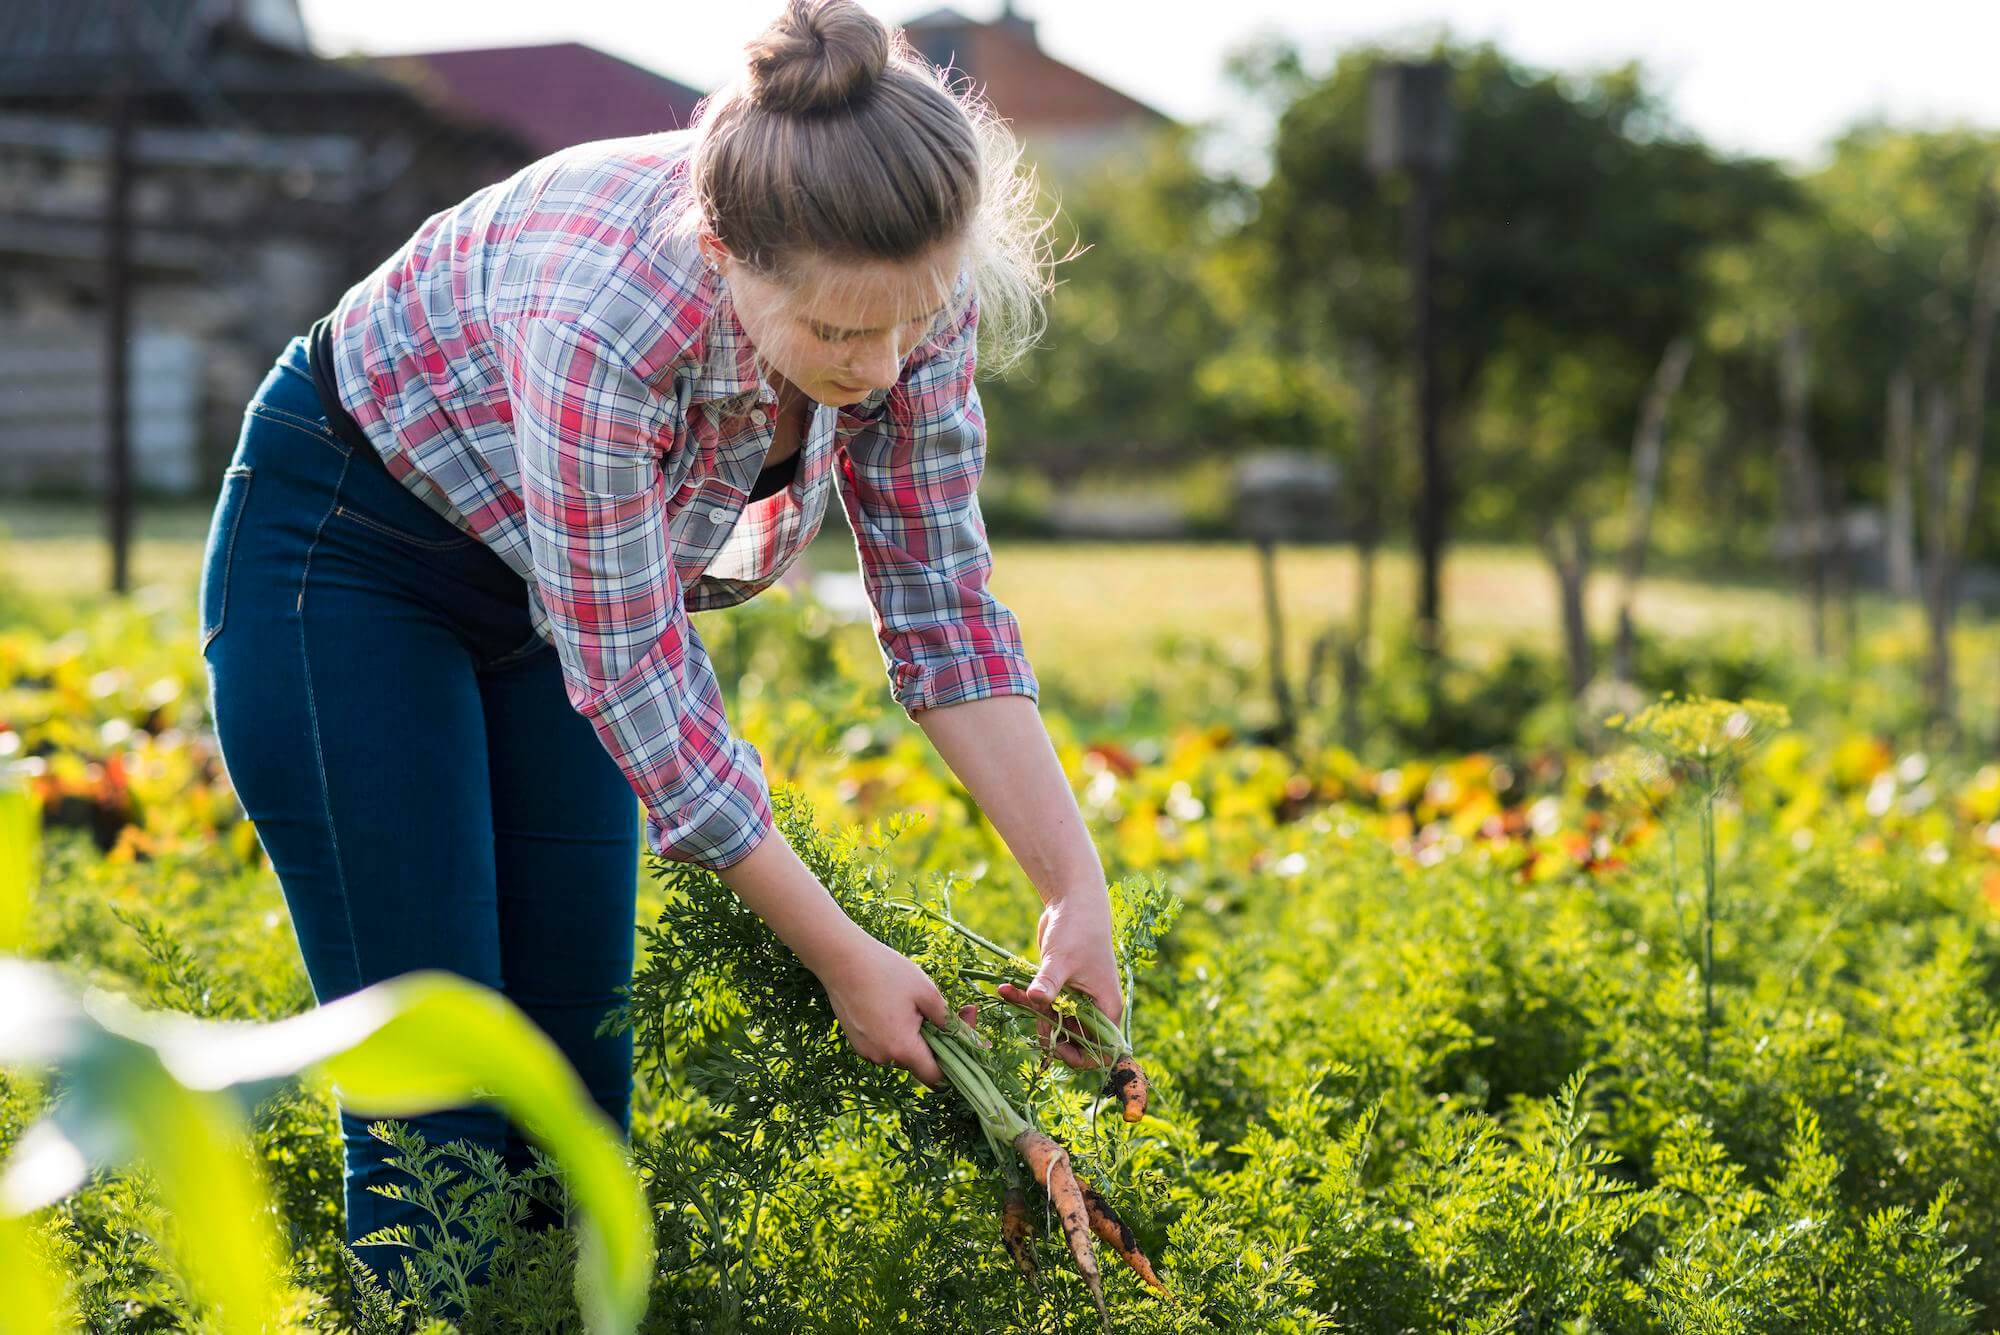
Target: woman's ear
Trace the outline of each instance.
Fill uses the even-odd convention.
[[[698,234],[697,240],[698,248],[711,269],[719,271],[724,261],[730,258],[728,249],[713,232],[705,230]]]

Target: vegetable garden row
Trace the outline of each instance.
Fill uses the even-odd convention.
[[[925,966],[967,1020],[929,1035],[950,1083],[934,1092],[848,1048],[813,977],[711,873],[649,858],[639,891],[640,964],[618,1023],[632,1028],[639,1078],[628,1168],[505,1014],[439,978],[317,1020],[275,882],[214,758],[184,608],[102,610],[55,635],[24,612],[0,638],[0,757],[10,768],[1,886],[4,963],[0,1031],[0,1328],[146,1329],[815,1331],[1944,1331],[1993,1329],[2000,1293],[2000,767],[1900,750],[1866,731],[1752,702],[1671,699],[1611,726],[1596,753],[1521,748],[1370,764],[1320,742],[1287,755],[1224,722],[1150,729],[1045,711],[1107,865],[1130,1008],[1122,1026],[1070,1006],[1105,1066],[1084,1072],[1048,1058],[994,983],[1022,979],[1033,891],[882,687],[878,667],[781,594],[740,619],[730,716],[766,757],[784,833],[855,920]],[[440,1228],[351,1250],[342,1244],[334,1082],[389,1109],[488,1088],[552,1151],[525,1176],[380,1124]],[[161,1129],[195,1117],[214,1153]],[[537,1199],[576,1226],[527,1228]],[[810,686],[745,691],[749,676]]]

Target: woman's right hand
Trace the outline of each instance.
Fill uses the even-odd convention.
[[[817,971],[850,1045],[863,1057],[878,1064],[903,1066],[932,1089],[944,1084],[944,1076],[920,1029],[925,1018],[940,1026],[947,1025],[952,1014],[939,988],[915,962],[857,928],[852,943]],[[970,1022],[977,1010],[969,1004],[959,1013]]]
[[[935,1089],[945,1078],[919,1028],[925,1018],[943,1026],[951,1015],[939,987],[912,961],[872,936],[848,917],[775,829],[760,840],[750,854],[719,873],[726,884],[757,914],[822,982],[851,1047],[876,1064],[901,1066]],[[968,1004],[960,1014],[972,1023],[977,1008]]]

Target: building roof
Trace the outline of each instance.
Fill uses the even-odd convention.
[[[448,113],[506,128],[539,155],[588,141],[685,127],[702,95],[698,90],[587,45],[572,43],[432,52],[374,58],[372,64],[386,74],[409,83]]]
[[[994,21],[976,21],[947,6],[923,13],[901,25],[912,46],[934,65],[950,68],[974,81],[1000,116],[1020,132],[1092,130],[1133,123],[1166,124],[1170,118],[1146,104],[1040,50],[1033,20],[1018,15],[1009,2]]]

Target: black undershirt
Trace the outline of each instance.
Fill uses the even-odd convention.
[[[324,414],[336,435],[353,446],[375,452],[368,438],[344,407],[334,387],[332,371],[331,313],[315,321],[308,335],[307,357]],[[755,480],[748,501],[761,500],[790,486],[795,478],[800,452],[796,451],[784,460],[764,468]]]
[[[791,485],[795,477],[800,452],[796,451],[783,461],[766,467],[761,471],[754,484],[748,499],[754,501],[771,495]]]

